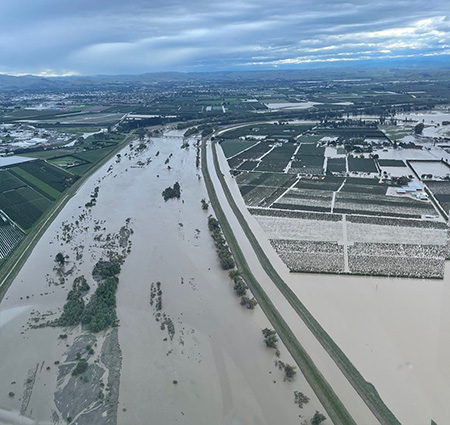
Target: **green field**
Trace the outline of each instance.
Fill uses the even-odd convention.
[[[73,156],[65,155],[67,156],[58,157],[50,159],[49,162],[59,167],[65,168],[69,168],[75,166],[83,165],[86,164],[86,161],[81,159],[74,156]]]
[[[266,136],[280,139],[285,138],[294,138],[315,126],[312,124],[300,124],[296,125],[282,124],[253,124],[255,125],[246,126],[231,130],[222,134],[223,139],[236,139],[245,136]]]
[[[23,181],[18,178],[10,173],[5,168],[4,170],[0,169],[0,192],[3,192],[9,190],[16,189],[18,188],[26,185]]]
[[[345,158],[329,158],[327,161],[327,170],[333,173],[334,172],[338,173],[345,172],[346,172],[346,162]]]
[[[77,173],[82,174],[112,151],[112,147],[106,149],[80,152],[89,158],[94,162],[89,162],[71,155],[61,155],[61,149],[49,151],[54,157],[47,162],[42,159],[17,164],[9,168],[0,169],[0,208],[15,222],[24,230],[29,230],[52,205],[61,198],[65,190],[69,187],[78,179],[78,175],[70,173],[50,163],[61,164],[78,160],[82,165],[73,168],[78,168]]]
[[[240,140],[236,139],[238,140],[226,140],[224,141],[220,144],[222,148],[226,158],[229,158],[239,153],[245,149],[250,147],[257,143],[256,141],[246,141]]]
[[[0,193],[0,209],[4,211],[9,217],[25,230],[29,229],[33,224],[52,203],[52,201],[28,185],[12,190],[5,191]],[[3,170],[2,174],[6,172]]]
[[[376,167],[375,163],[373,159],[360,158],[356,158],[348,156],[348,161],[349,171],[363,172],[368,173],[377,173],[378,171]]]
[[[18,167],[13,167],[10,171],[22,179],[26,183],[40,191],[43,192],[51,197],[51,200],[55,200],[59,197],[60,193],[59,191],[50,186],[46,183],[33,175],[22,169]]]

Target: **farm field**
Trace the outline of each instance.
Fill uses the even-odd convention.
[[[11,220],[19,225],[23,229],[28,231],[32,226],[51,205],[61,197],[64,190],[72,184],[77,179],[72,175],[41,160],[23,163],[13,167],[0,169],[0,208]]]
[[[450,181],[431,181],[427,182],[427,186],[441,206],[447,214],[450,210]]]
[[[440,215],[429,200],[421,200],[410,194],[398,195],[392,191],[388,183],[380,182],[379,178],[332,176],[321,176],[325,149],[314,144],[293,145],[286,143],[281,146],[273,146],[261,156],[261,145],[265,142],[260,142],[255,153],[243,152],[252,159],[242,161],[232,171],[247,206],[268,236],[273,247],[290,271],[400,276],[426,278],[442,278],[447,247],[447,227]],[[367,175],[379,172],[372,158],[348,158],[350,171]],[[327,166],[341,172],[345,171],[346,162],[344,158],[327,158]],[[409,169],[402,160],[382,159],[380,166]],[[308,164],[315,177],[311,177],[299,172],[302,162]],[[441,194],[441,199],[450,199],[450,195]],[[285,167],[290,155],[289,167]],[[229,161],[230,166],[236,157]],[[281,160],[285,151],[285,159]]]
[[[446,253],[447,233],[446,224],[416,220],[403,220],[384,218],[378,221],[374,220],[368,223],[359,216],[315,213],[311,211],[307,214],[300,212],[296,215],[288,211],[281,211],[272,209],[250,208],[251,212],[270,239],[271,244],[289,269],[293,272],[339,273],[423,278],[443,278]]]
[[[232,140],[226,140],[221,143],[221,146],[225,154],[226,158],[229,158],[252,146],[256,143],[256,141],[252,141]]]
[[[15,226],[10,223],[7,219],[0,214],[0,266],[3,260],[7,257],[22,240],[25,236],[23,232]]]
[[[264,123],[262,124],[256,124],[242,127],[223,133],[221,137],[225,139],[237,139],[240,137],[265,136],[275,138],[291,138],[297,137],[315,126],[312,124],[278,124]]]

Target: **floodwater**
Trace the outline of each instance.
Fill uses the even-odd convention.
[[[120,322],[119,339],[123,356],[118,411],[118,424],[159,423],[209,424],[214,423],[297,424],[310,419],[316,410],[325,411],[301,374],[292,382],[283,382],[283,373],[274,365],[275,353],[264,346],[261,329],[271,326],[258,306],[253,312],[240,306],[227,273],[221,270],[207,226],[208,213],[202,210],[200,200],[207,197],[200,170],[195,167],[196,150],[192,142],[190,149],[180,149],[182,138],[173,137],[152,139],[145,150],[138,155],[127,147],[121,153],[120,163],[113,158],[91,177],[67,204],[42,237],[6,294],[0,306],[0,424],[51,424],[57,373],[56,361],[63,361],[66,351],[80,331],[79,327],[71,329],[52,328],[30,329],[29,321],[40,315],[53,313],[49,319],[58,317],[71,285],[55,285],[54,257],[61,250],[73,260],[75,247],[83,247],[83,260],[77,263],[73,276],[84,274],[93,289],[95,285],[90,272],[103,253],[94,240],[96,222],[107,233],[117,232],[128,217],[133,231],[131,252],[123,264],[117,297],[117,311]],[[95,186],[100,187],[97,203],[83,223],[85,230],[75,232],[70,242],[62,242],[61,222],[75,223]],[[155,305],[150,305],[151,284],[160,281],[162,293],[162,315],[157,322]],[[177,181],[181,184],[181,199],[164,202],[160,192]],[[33,372],[36,376],[29,401],[23,406],[26,380]],[[312,400],[301,409],[294,403],[294,391],[301,391]],[[282,361],[294,364],[287,350],[279,343]],[[174,325],[173,340],[167,329],[168,323]],[[66,340],[58,339],[61,333],[69,334]],[[14,397],[7,396],[10,391],[15,393]],[[166,328],[160,329],[164,319]]]
[[[448,174],[450,174],[450,166],[445,163],[434,161],[436,162],[420,162],[412,161],[411,165],[419,176],[423,174],[431,174],[436,177],[441,178],[445,177]]]
[[[330,275],[324,274],[289,273],[287,268],[272,248],[267,237],[255,219],[247,212],[234,179],[230,177],[222,151],[217,149],[221,160],[221,167],[236,201],[269,258],[280,275],[344,352],[367,381],[373,384],[385,403],[403,424],[428,424],[432,418],[438,423],[450,423],[450,408],[448,402],[450,391],[450,345],[448,336],[450,332],[450,272],[448,263],[444,281],[438,280]],[[333,368],[325,363],[321,371],[350,410],[356,406],[337,375],[331,373]],[[361,415],[360,424],[371,424],[362,408],[350,411],[354,416]],[[321,361],[321,350],[305,343],[305,347],[315,354],[314,360]],[[284,314],[290,311],[288,307],[278,307]],[[291,327],[295,329],[296,323],[292,315]],[[306,336],[302,329],[302,338]],[[254,268],[259,268],[255,261]]]

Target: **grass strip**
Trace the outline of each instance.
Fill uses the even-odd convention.
[[[206,150],[206,140],[202,141],[202,168],[205,184],[207,188],[210,200],[232,253],[242,275],[267,317],[296,362],[305,377],[335,425],[357,425],[347,410],[313,362],[278,311],[253,275],[241,250],[219,201],[216,193],[207,167]]]
[[[40,179],[34,176],[25,170],[18,167],[14,167],[9,170],[19,178],[32,187],[37,189],[41,193],[48,198],[49,196],[51,200],[58,200],[61,196],[61,192],[55,189]]]
[[[337,365],[366,404],[382,425],[400,425],[400,423],[394,415],[384,403],[373,385],[365,380],[348,358],[316,320],[276,271],[265,254],[263,250],[250,228],[246,220],[237,206],[221,172],[217,157],[216,146],[214,143],[212,149],[214,164],[219,179],[228,202],[251,244],[264,270],[272,280],[307,326]]]

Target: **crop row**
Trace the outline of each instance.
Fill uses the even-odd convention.
[[[336,242],[343,239],[342,226],[342,222],[330,221],[306,220],[278,217],[258,216],[254,216],[270,239],[303,240],[327,242]]]
[[[348,160],[348,165],[349,171],[354,171],[370,173],[378,173],[378,170],[373,159],[359,158],[349,157]]]
[[[37,201],[28,201],[24,198],[23,202],[17,202],[17,197],[13,196],[11,192],[0,193],[0,209],[4,211],[13,221],[19,224],[22,228],[26,229],[30,228],[35,221],[40,217],[44,209],[41,201],[39,207],[34,203]],[[51,201],[47,201],[49,206],[50,202]]]
[[[307,211],[318,212],[330,212],[330,207],[320,206],[306,205],[290,204],[277,202],[272,205],[273,208],[275,208],[293,210]]]
[[[255,171],[255,172],[244,173],[237,176],[236,179],[238,185],[243,185],[247,184],[256,185],[260,185],[278,187],[288,187],[295,181],[295,177],[287,174],[282,173],[278,173],[260,172]]]
[[[409,197],[393,196],[388,196],[376,194],[369,193],[351,192],[339,192],[337,195],[337,199],[344,201],[348,200],[355,201],[359,203],[375,203],[381,205],[389,205],[402,207],[403,206],[408,206],[426,209],[428,209],[431,207],[431,203],[417,200]]]
[[[297,198],[302,199],[300,198],[323,199],[328,199],[330,202],[333,196],[333,192],[328,190],[320,190],[323,188],[318,188],[318,190],[312,190],[307,188],[303,188],[293,187],[287,192],[286,196],[288,197]]]
[[[327,190],[334,191],[338,190],[344,180],[343,178],[332,180],[328,177],[324,177],[326,178],[320,180],[316,179],[317,180],[307,179],[300,179],[294,187],[301,189],[302,188],[306,189],[321,190]]]
[[[342,219],[342,215],[338,214],[328,214],[309,212],[295,211],[291,211],[276,209],[264,209],[248,208],[249,212],[253,215],[257,216],[274,217],[309,220],[318,221],[325,221],[340,222]]]
[[[415,206],[401,206],[394,204],[381,204],[374,202],[372,203],[356,201],[345,199],[336,199],[335,204],[335,212],[374,215],[382,215],[404,217],[419,218],[423,215],[432,214],[436,213],[432,207],[426,208]]]
[[[292,174],[315,175],[323,175],[323,158],[319,158],[319,160],[314,159],[313,161],[309,159],[318,157],[310,157],[304,157],[300,160],[294,160],[291,164],[291,168],[287,171]]]
[[[385,256],[375,256],[349,255],[348,259],[349,267],[352,273],[366,275],[394,276],[399,277],[424,278],[443,278],[445,260],[438,258],[395,257]]]
[[[0,260],[4,259],[17,245],[24,238],[24,234],[18,229],[16,227],[9,224],[0,226]],[[0,221],[3,222],[3,221],[0,217]]]
[[[381,168],[382,167],[406,167],[406,165],[403,160],[387,159],[379,159],[378,162]]]
[[[325,148],[321,147],[317,147],[316,145],[312,144],[302,144],[299,149],[299,150],[296,155],[296,158],[301,158],[305,156],[314,156],[324,158]]]
[[[346,160],[343,158],[329,158],[327,161],[327,169],[328,171],[337,173],[346,172]]]
[[[434,196],[446,213],[450,211],[450,181],[440,181],[438,182],[431,182],[427,183],[428,188],[430,189]]]
[[[279,255],[283,262],[284,262],[291,272],[306,272],[329,273],[343,273],[345,269],[344,266],[344,256],[335,254],[319,254],[315,253],[311,254],[305,253],[304,254],[287,252],[280,252]]]
[[[64,189],[70,184],[65,180],[68,179],[72,182],[74,181],[73,175],[42,160],[36,160],[38,161],[33,161],[21,163],[16,166],[32,175],[36,178],[60,192],[64,191]]]
[[[394,218],[390,218],[370,216],[351,215],[347,215],[347,221],[354,223],[367,224],[381,225],[386,226],[411,227],[415,227],[427,229],[447,229],[447,224],[442,222],[431,221],[425,220],[417,220]],[[404,229],[405,232],[410,230]]]
[[[252,171],[258,164],[258,162],[256,161],[245,160],[237,167],[235,169],[247,171]]]
[[[297,209],[309,209],[309,207],[320,207],[325,209],[331,212],[331,196],[329,199],[323,198],[303,197],[301,198],[297,196],[284,196],[277,204],[282,204],[286,206],[292,205],[291,206]]]
[[[385,195],[387,191],[388,186],[384,184],[372,185],[364,185],[348,183],[346,182],[341,190],[342,194],[347,193],[362,193],[370,196],[377,195]],[[344,194],[340,196],[345,196]],[[400,199],[402,198],[397,198]]]
[[[243,160],[248,159],[257,159],[267,152],[272,148],[272,144],[267,142],[261,142],[259,143],[254,145],[254,146],[243,152],[234,157],[234,158],[238,158]]]
[[[245,201],[246,205],[251,206],[259,206],[262,201],[274,193],[276,189],[272,187],[262,186],[256,186],[248,192],[243,196]],[[251,186],[246,186],[249,187]]]
[[[277,252],[282,252],[289,251],[287,252],[307,253],[314,254],[312,253],[323,254],[339,254],[343,255],[344,252],[343,245],[339,245],[335,242],[325,241],[295,240],[287,239],[271,239],[270,242],[271,244]]]
[[[25,186],[26,184],[21,180],[13,175],[7,170],[0,170],[0,192],[2,192],[14,189]]]
[[[284,170],[287,166],[290,160],[291,159],[287,158],[284,160],[272,160],[264,158],[261,162],[260,160],[257,170],[259,171],[278,172],[283,172]]]
[[[408,244],[396,243],[360,243],[358,242],[348,247],[348,254],[354,256],[378,256],[420,258],[436,258],[443,259],[445,256],[445,245]]]

